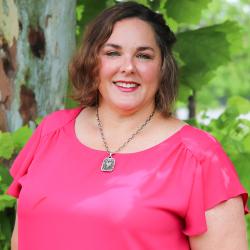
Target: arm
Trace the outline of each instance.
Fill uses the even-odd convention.
[[[11,250],[18,250],[18,222],[17,211],[16,214],[15,223],[11,239]]]
[[[206,233],[197,236],[193,236],[189,238],[190,244],[192,250],[240,250],[248,250],[247,242],[246,229],[246,225],[244,217],[244,212],[242,199],[241,197],[237,197],[221,203],[215,207],[211,209],[206,212],[206,218],[208,229]]]

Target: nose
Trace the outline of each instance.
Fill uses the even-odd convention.
[[[124,56],[123,60],[122,60],[120,69],[122,73],[130,74],[135,72],[135,67],[133,59],[133,57],[128,56]]]

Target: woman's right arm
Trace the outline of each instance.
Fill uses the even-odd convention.
[[[14,228],[12,233],[11,242],[11,250],[18,250],[18,224],[17,209],[16,211],[16,215]],[[17,208],[17,204],[16,202],[16,206]]]

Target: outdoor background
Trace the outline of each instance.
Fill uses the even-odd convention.
[[[15,157],[28,139],[43,116],[57,109],[74,107],[75,103],[67,97],[71,90],[68,80],[67,65],[76,47],[80,44],[82,35],[87,23],[104,8],[115,3],[115,0],[78,0],[0,0],[0,250],[9,250],[11,233],[13,227],[15,211],[15,199],[4,194],[11,181],[8,170]],[[193,125],[208,131],[218,139],[233,162],[242,182],[246,189],[250,192],[250,61],[250,0],[199,0],[195,1],[185,0],[142,0],[137,2],[144,4],[163,14],[167,22],[177,35],[177,42],[174,48],[174,54],[178,63],[180,71],[179,77],[180,89],[175,109],[176,115]],[[246,216],[248,227],[248,239],[250,239],[250,216]]]

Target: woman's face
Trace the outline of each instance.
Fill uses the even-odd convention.
[[[100,105],[106,104],[117,109],[125,111],[138,110],[154,105],[155,95],[158,89],[159,85],[161,70],[161,56],[160,49],[156,43],[154,31],[148,23],[137,18],[131,18],[119,21],[115,24],[111,35],[100,51],[100,69],[99,73],[100,81],[99,89],[100,95]]]

